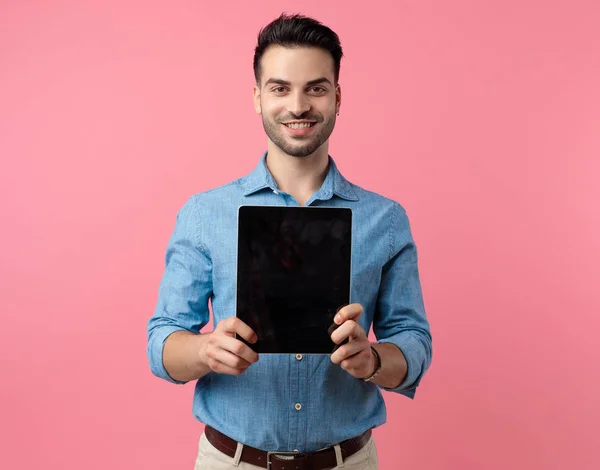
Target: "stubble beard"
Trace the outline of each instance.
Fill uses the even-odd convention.
[[[335,112],[327,119],[317,119],[319,128],[317,134],[303,138],[285,137],[283,126],[278,120],[272,121],[267,118],[263,115],[263,127],[269,139],[281,150],[286,154],[293,157],[302,158],[312,155],[315,152],[328,140],[335,126]],[[301,116],[300,119],[305,119]]]

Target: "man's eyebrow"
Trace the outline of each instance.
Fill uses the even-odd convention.
[[[314,85],[326,83],[332,86],[332,83],[327,78],[323,77],[317,79],[309,81],[307,84],[307,86],[314,86]]]
[[[282,79],[272,78],[271,78],[265,82],[264,86],[266,86],[270,84],[275,84],[289,86],[292,84],[290,82]],[[331,81],[324,77],[322,77],[309,81],[306,86],[310,87],[319,84],[326,83],[332,86]]]
[[[292,84],[288,81],[287,81],[280,79],[274,78],[270,78],[270,79],[266,81],[264,85],[275,84],[284,85],[288,86]]]

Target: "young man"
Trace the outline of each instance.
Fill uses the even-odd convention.
[[[206,425],[200,440],[196,469],[266,468],[277,469],[373,468],[377,468],[377,454],[370,430],[387,420],[381,390],[399,393],[412,398],[431,361],[432,348],[430,331],[421,293],[416,250],[405,210],[396,202],[356,186],[342,176],[328,152],[328,140],[334,128],[342,97],[338,81],[342,50],[336,33],[307,16],[282,16],[260,31],[254,59],[255,78],[254,102],[268,138],[267,150],[253,172],[224,186],[193,195],[181,209],[166,254],[166,270],[160,286],[158,304],[148,324],[148,356],[152,373],[176,384],[195,380],[194,415]],[[349,340],[330,355],[270,354],[259,356],[235,335],[255,343],[257,334],[235,316],[236,282],[237,210],[240,205],[321,206],[350,207],[353,212],[351,297],[359,302],[344,307],[335,318],[339,326],[330,336],[334,344]],[[215,331],[198,333],[209,322],[209,298],[213,305]],[[378,342],[370,344],[367,333],[372,324]]]

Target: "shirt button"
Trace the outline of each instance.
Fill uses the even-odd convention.
[[[302,409],[302,405],[300,403],[296,403],[295,405],[295,409],[298,411],[300,411]]]
[[[302,354],[296,354],[296,358],[298,361],[302,360],[303,357]]]
[[[278,194],[279,194],[277,190],[273,190],[273,193],[277,195]]]

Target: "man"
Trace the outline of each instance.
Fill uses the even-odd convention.
[[[255,84],[254,103],[268,138],[267,148],[254,172],[233,182],[192,196],[180,210],[166,253],[166,270],[160,286],[158,304],[149,324],[148,356],[152,373],[176,384],[195,380],[194,415],[207,426],[200,439],[196,469],[267,468],[276,469],[377,468],[377,454],[370,430],[385,423],[386,415],[381,390],[399,393],[411,398],[431,362],[431,337],[420,288],[416,250],[405,211],[398,203],[352,184],[342,176],[327,149],[341,104],[341,89],[338,81],[342,50],[338,37],[331,29],[308,17],[283,15],[260,31],[254,59]],[[240,205],[266,205],[351,207],[353,212],[353,229],[351,298],[356,301],[340,310],[330,339],[337,344],[349,340],[330,355],[268,354],[260,356],[235,336],[239,335],[251,344],[257,340],[256,333],[235,316],[236,282],[237,210]],[[209,299],[213,307],[215,331],[198,333],[209,322]],[[371,344],[367,334],[372,324],[378,342]]]

